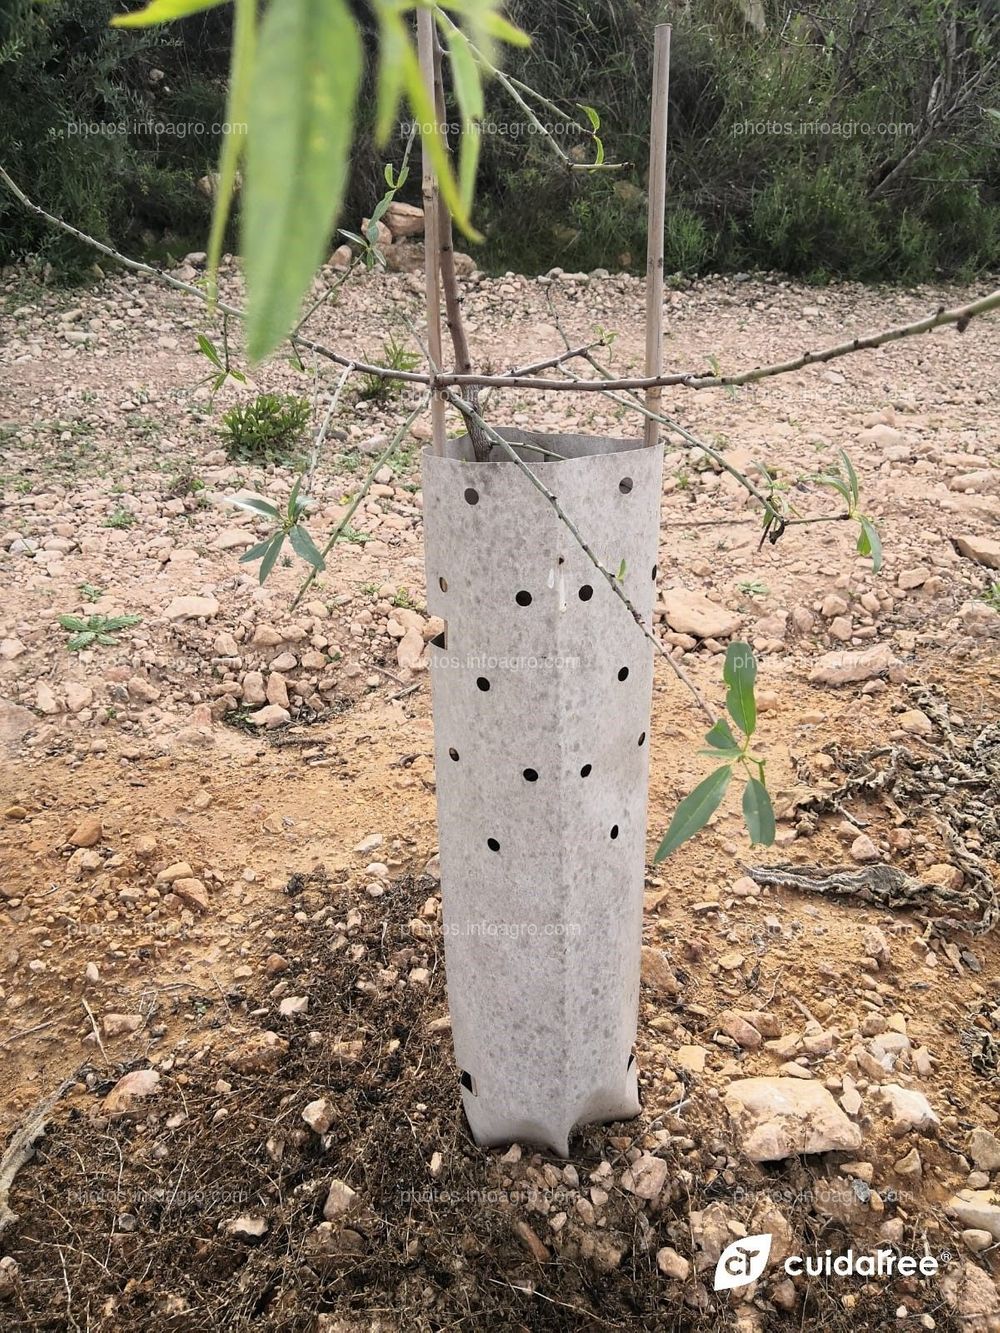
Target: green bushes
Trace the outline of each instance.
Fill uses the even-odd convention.
[[[262,393],[248,403],[236,405],[225,413],[222,418],[226,453],[231,460],[263,463],[275,461],[286,462],[289,454],[301,437],[309,422],[311,411],[308,400],[292,395]]]
[[[510,15],[533,34],[532,47],[508,52],[508,69],[566,111],[562,121],[551,107],[538,113],[571,157],[590,156],[579,103],[597,107],[608,160],[627,164],[619,173],[568,171],[498,85],[488,86],[476,217],[487,238],[474,255],[486,269],[641,268],[645,252],[645,176],[653,25],[663,17],[673,21],[666,261],[669,270],[692,274],[712,269],[778,268],[804,277],[918,280],[951,275],[963,277],[1000,265],[1000,116],[1000,71],[988,63],[1000,40],[996,4],[962,7],[938,0],[830,0],[821,12],[772,0],[713,0],[686,6],[658,0],[510,0]],[[42,205],[103,239],[159,256],[204,246],[210,203],[195,186],[216,161],[228,54],[229,5],[156,29],[126,33],[107,26],[120,0],[10,0],[0,21],[0,160]],[[91,263],[94,257],[30,217],[0,193],[0,259],[36,251],[60,265]],[[382,154],[371,141],[373,78],[369,67],[345,218],[357,221],[383,192]],[[147,123],[207,127],[187,135],[146,132]],[[125,133],[82,133],[82,124],[126,125]],[[416,173],[406,191],[418,202]],[[399,161],[402,140],[388,150]]]
[[[216,10],[171,26],[132,33],[109,28],[110,17],[121,9],[116,0],[11,0],[0,19],[0,160],[13,178],[47,209],[97,237],[136,251],[158,245],[173,255],[203,246],[211,206],[195,184],[216,162],[220,135],[211,128],[224,120],[229,23]],[[40,223],[0,190],[0,262],[27,253],[37,254],[65,273],[93,265],[94,253]]]

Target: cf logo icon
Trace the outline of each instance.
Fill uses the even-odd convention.
[[[772,1244],[772,1234],[764,1233],[738,1239],[726,1247],[721,1254],[715,1269],[714,1286],[715,1291],[735,1289],[747,1286],[761,1276],[767,1264]]]

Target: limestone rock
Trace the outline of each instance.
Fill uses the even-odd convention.
[[[742,1135],[744,1151],[751,1160],[757,1162],[779,1160],[801,1153],[819,1153],[829,1151],[856,1151],[862,1144],[861,1131],[837,1105],[830,1093],[818,1082],[769,1077],[756,1077],[737,1081],[729,1085],[725,1095],[725,1106]]]
[[[661,602],[657,609],[662,611],[671,629],[679,633],[691,634],[700,639],[715,638],[723,639],[731,637],[739,631],[743,621],[739,615],[712,601],[702,593],[681,588],[663,591]]]

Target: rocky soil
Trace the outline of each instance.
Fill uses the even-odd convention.
[[[668,434],[657,631],[706,696],[719,705],[721,653],[732,636],[748,637],[760,654],[760,738],[779,817],[778,846],[751,854],[735,808],[649,876],[638,1056],[644,1107],[638,1122],[580,1134],[568,1163],[523,1147],[478,1151],[461,1121],[448,1033],[436,860],[422,553],[419,453],[430,427],[421,417],[294,612],[305,565],[281,559],[263,589],[241,556],[267,528],[228,497],[286,498],[311,449],[265,467],[227,459],[220,413],[258,389],[314,396],[317,422],[338,378],[331,367],[277,359],[211,398],[198,333],[222,343],[221,325],[190,298],[123,275],[74,292],[43,289],[15,271],[0,282],[3,602],[0,612],[0,921],[0,1123],[14,1148],[38,1103],[55,1098],[32,1160],[0,1179],[0,1328],[153,1329],[727,1328],[1000,1329],[1000,957],[996,933],[927,929],[928,912],[756,883],[746,871],[769,861],[849,869],[886,864],[947,893],[971,925],[987,906],[968,857],[997,877],[997,818],[960,819],[995,798],[1000,485],[997,321],[987,319],[731,392],[671,390],[664,409],[739,468],[762,462],[805,513],[836,512],[836,495],[808,480],[848,450],[886,551],[881,574],[856,552],[853,522],[795,527],[770,546],[736,482],[676,432]],[[954,290],[812,289],[741,274],[672,291],[667,314],[669,368],[735,370],[901,322],[974,293]],[[642,283],[623,275],[487,278],[472,272],[463,294],[476,365],[503,371],[612,329],[612,369],[635,373],[642,361]],[[352,380],[315,466],[308,527],[318,542],[336,524],[411,398],[359,399]],[[422,318],[419,280],[406,272],[367,276],[320,309],[309,328],[319,342],[377,360],[390,336],[418,351],[406,321]],[[705,723],[662,660],[654,695],[649,857],[679,800],[707,771],[697,751]],[[634,434],[638,420],[601,395],[493,395],[490,420],[538,430]],[[938,1272],[880,1278],[786,1275],[785,1257],[878,1249],[937,1260]],[[768,1271],[735,1292],[713,1291],[715,1262],[733,1239],[771,1234]],[[140,616],[111,642],[71,651],[58,616]],[[902,796],[860,779],[890,766],[916,775]],[[241,300],[239,273],[228,268],[224,295]]]

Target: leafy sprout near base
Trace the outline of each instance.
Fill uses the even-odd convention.
[[[65,646],[70,651],[80,651],[95,645],[106,646],[116,646],[119,642],[115,632],[140,624],[142,616],[131,614],[109,617],[97,613],[86,618],[69,614],[60,614],[57,622],[65,629],[72,632]]]
[[[750,742],[756,728],[757,712],[755,689],[757,662],[750,645],[736,640],[728,646],[723,673],[724,682],[728,688],[726,703],[727,712],[743,736],[742,742],[736,737],[727,718],[720,718],[705,735],[706,748],[698,753],[724,761],[679,804],[669,828],[654,857],[655,862],[662,861],[705,826],[720,805],[737,770],[746,777],[742,809],[752,844],[770,846],[775,838],[775,819],[765,780],[765,761],[750,752]]]
[[[842,467],[835,466],[830,472],[816,475],[813,479],[820,484],[831,488],[841,495],[847,506],[849,517],[858,521],[860,527],[856,548],[859,555],[872,557],[873,572],[878,573],[881,569],[883,561],[881,540],[871,518],[859,512],[860,487],[857,473],[847,453],[841,449],[840,456]]]
[[[307,499],[299,494],[304,476],[300,475],[295,482],[284,513],[268,501],[254,497],[241,498],[230,497],[230,503],[255,515],[271,519],[278,525],[267,537],[240,556],[240,563],[248,563],[260,559],[259,581],[262,586],[278,559],[287,538],[294,552],[316,571],[325,570],[324,557],[301,522],[308,505]]]

